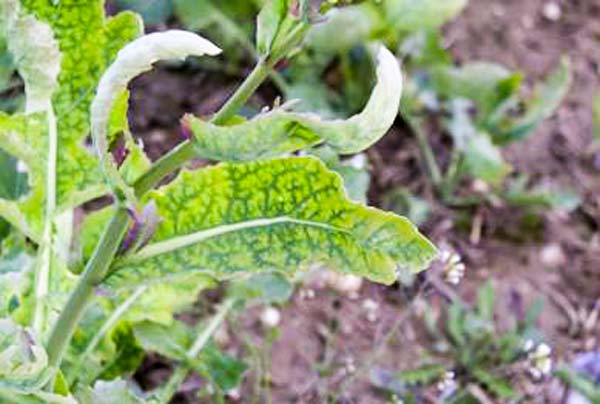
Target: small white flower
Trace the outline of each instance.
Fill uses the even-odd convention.
[[[447,371],[442,378],[437,384],[437,387],[439,391],[446,391],[455,389],[457,385],[455,379],[455,373],[451,371]]]
[[[552,350],[548,345],[544,343],[540,343],[534,350],[529,352],[528,356],[529,366],[528,370],[530,374],[534,379],[538,380],[551,373],[552,369],[552,361],[551,356]]]
[[[358,293],[362,285],[363,281],[361,277],[355,275],[347,274],[342,274],[332,271],[326,272],[326,277],[325,279],[328,286],[338,292],[349,295]]]
[[[464,276],[466,269],[466,267],[461,258],[457,253],[447,250],[443,250],[440,255],[440,260],[443,266],[442,268],[442,272],[444,275],[444,279],[449,283],[453,285],[458,285]]]
[[[523,344],[523,351],[526,353],[528,353],[534,348],[535,344],[533,340],[531,339],[527,339]]]
[[[562,13],[559,5],[555,2],[547,2],[543,7],[543,15],[547,20],[552,21],[558,21],[560,18]]]
[[[279,310],[273,307],[269,306],[264,309],[260,317],[261,322],[265,327],[269,328],[273,328],[279,325],[281,318],[281,314]]]
[[[362,309],[366,311],[367,313],[367,319],[369,322],[373,322],[377,321],[378,315],[377,317],[377,312],[379,308],[379,304],[375,301],[371,299],[365,299],[362,303]]]

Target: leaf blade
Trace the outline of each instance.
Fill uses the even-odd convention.
[[[340,177],[330,171],[318,160],[311,158],[288,158],[242,164],[224,164],[195,172],[186,172],[162,191],[152,194],[163,220],[158,229],[154,242],[119,264],[106,282],[114,287],[139,281],[140,277],[161,279],[183,271],[200,271],[217,278],[226,279],[250,272],[278,272],[288,276],[317,263],[364,276],[373,280],[389,284],[395,280],[398,265],[416,273],[425,268],[436,253],[434,246],[422,236],[407,219],[351,202],[347,199]]]

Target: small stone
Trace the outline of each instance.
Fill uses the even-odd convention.
[[[331,271],[327,273],[326,280],[327,285],[331,288],[335,290],[340,293],[347,294],[358,293],[362,285],[363,279],[360,277],[353,275],[344,275]]]
[[[566,256],[560,244],[556,243],[551,243],[546,245],[541,249],[540,254],[540,260],[544,266],[554,268],[562,266],[566,264],[567,260]]]
[[[490,192],[490,187],[488,183],[480,179],[477,179],[472,182],[471,187],[474,192],[481,194],[486,194]]]
[[[543,7],[543,11],[542,13],[545,18],[550,21],[554,22],[559,20],[560,18],[562,13],[559,5],[555,2],[547,2]]]
[[[265,327],[269,328],[273,328],[279,325],[281,318],[281,314],[279,310],[270,306],[265,308],[261,314],[260,318],[261,322]]]

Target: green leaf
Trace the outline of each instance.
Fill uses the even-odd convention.
[[[76,393],[77,400],[81,404],[113,404],[117,403],[122,404],[142,404],[147,402],[133,392],[126,380],[116,379],[111,381],[104,381],[100,380],[95,382],[93,389],[86,386]]]
[[[246,364],[222,352],[213,345],[208,345],[202,350],[197,358],[191,361],[187,356],[189,347],[192,345],[194,336],[191,328],[177,320],[170,327],[150,322],[144,322],[135,325],[134,330],[137,339],[146,350],[157,353],[177,361],[187,362],[202,375],[208,375],[222,390],[226,391],[238,386],[247,368]]]
[[[439,27],[459,14],[466,5],[468,0],[384,0],[383,5],[388,23],[399,31],[414,31],[420,29],[431,29]]]
[[[217,384],[221,390],[228,391],[239,386],[242,380],[244,374],[248,368],[247,364],[238,360],[233,357],[222,352],[213,345],[210,345],[201,351],[198,361],[195,362],[196,369],[201,373],[208,373],[215,384]]]
[[[0,198],[0,215],[29,238],[37,242],[39,241],[44,222],[44,204],[39,202],[45,200],[45,179],[47,147],[46,135],[47,133],[45,116],[41,113],[26,115],[19,114],[10,116],[0,112],[0,147],[28,168],[28,183],[29,193],[16,200]]]
[[[500,150],[492,142],[491,138],[486,132],[478,131],[473,124],[468,112],[469,104],[465,99],[456,99],[451,103],[452,113],[452,117],[446,124],[453,138],[456,148],[464,153],[464,163],[468,173],[489,183],[496,186],[500,185],[506,176],[511,171],[511,167],[505,163]]]
[[[146,351],[155,352],[168,358],[179,361],[186,360],[186,355],[188,348],[192,343],[191,329],[179,321],[174,321],[171,325],[167,326],[149,321],[145,321],[134,325],[134,333],[136,338]]]
[[[260,115],[249,121],[238,125],[223,127],[187,115],[184,121],[189,125],[193,133],[196,149],[201,157],[216,160],[247,160],[278,155],[308,147],[322,140],[339,152],[345,154],[357,153],[369,147],[383,136],[392,125],[397,115],[402,89],[402,77],[397,61],[392,53],[382,46],[378,54],[377,81],[370,98],[362,112],[345,120],[340,119],[324,121],[312,114],[292,113],[282,108]]]
[[[104,366],[99,378],[107,380],[111,380],[127,373],[135,371],[140,364],[144,356],[144,351],[138,343],[134,335],[133,330],[130,324],[126,322],[121,322],[111,333],[109,337],[112,344],[113,351],[109,361],[103,364]]]
[[[134,323],[147,320],[167,325],[173,323],[173,316],[178,313],[190,307],[196,302],[201,291],[215,286],[211,278],[198,273],[185,273],[180,276],[171,278],[168,283],[158,283],[150,285],[131,308],[124,314],[123,319]],[[114,303],[118,304],[123,298],[115,299]]]
[[[452,341],[455,345],[462,346],[466,343],[465,332],[465,313],[460,303],[454,301],[447,311],[447,315],[448,317],[446,327],[449,335]]]
[[[281,25],[285,18],[288,10],[288,0],[267,0],[260,12],[257,18],[256,43],[256,49],[260,55],[266,55],[270,53],[273,44],[280,29]]]
[[[141,22],[138,16],[128,12],[106,19],[104,14],[103,1],[99,0],[69,1],[62,1],[56,6],[45,0],[22,0],[23,7],[40,20],[49,24],[60,46],[61,58],[61,71],[58,79],[59,85],[52,98],[52,105],[57,118],[58,137],[60,146],[57,161],[57,186],[58,210],[62,211],[99,196],[108,190],[98,174],[97,157],[84,147],[86,138],[90,131],[90,105],[101,74],[115,57],[118,50],[141,33]]]
[[[478,315],[483,319],[487,321],[493,322],[494,310],[494,306],[495,294],[492,282],[488,280],[479,290],[477,296],[477,302],[476,307]]]
[[[464,163],[468,171],[473,177],[482,179],[492,185],[499,186],[505,178],[512,170],[511,166],[505,162],[499,148],[494,145],[489,135],[483,131],[468,139],[464,153],[465,158]]]
[[[513,95],[518,88],[522,79],[521,75],[512,73],[501,65],[484,62],[472,62],[459,67],[447,66],[437,66],[430,70],[432,87],[442,96],[448,98],[465,98],[471,100],[477,108],[477,121],[480,122],[489,117],[496,107]]]
[[[5,0],[1,6],[0,11],[0,18],[3,23],[1,27],[5,30],[8,48],[12,55],[20,75],[25,83],[26,101],[26,109],[28,113],[47,110],[51,97],[56,88],[61,58],[57,43],[49,26],[22,12],[20,4],[17,0]]]
[[[511,142],[523,139],[530,135],[537,128],[541,122],[551,116],[558,107],[569,90],[572,81],[571,64],[568,58],[564,57],[561,61],[559,67],[534,89],[534,95],[525,104],[525,114],[521,117],[515,120],[508,116],[494,129],[494,138],[499,142]]]
[[[232,283],[227,292],[237,300],[251,300],[258,299],[264,303],[269,304],[288,301],[293,292],[293,285],[287,279],[280,275],[275,273],[264,273],[241,279]]]
[[[507,381],[501,378],[496,376],[481,368],[474,368],[472,371],[473,376],[482,384],[486,387],[486,389],[501,398],[506,399],[516,398],[518,396],[514,389],[510,385]]]
[[[42,388],[51,376],[52,371],[47,365],[47,355],[45,350],[30,331],[23,328],[16,324],[12,320],[5,318],[0,318],[0,362],[2,365],[0,368],[0,389],[4,389],[11,390],[17,393],[24,394],[34,392]]]
[[[578,372],[566,365],[561,364],[554,373],[557,377],[569,386],[583,395],[591,401],[591,403],[596,403],[600,402],[600,386],[589,377],[582,373]]]
[[[180,60],[192,55],[199,56],[206,54],[213,55],[220,53],[220,49],[209,41],[193,33],[179,30],[172,30],[163,32],[157,32],[140,37],[120,50],[114,62],[109,67],[100,80],[96,93],[91,105],[91,135],[98,153],[102,161],[105,175],[113,190],[119,197],[123,195],[135,206],[135,196],[133,191],[119,172],[112,156],[109,152],[109,134],[111,114],[130,81],[139,74],[152,69],[152,65],[159,60],[166,59]]]
[[[379,14],[375,8],[368,4],[331,9],[324,17],[324,21],[313,26],[307,36],[306,43],[307,47],[317,52],[334,55],[339,53],[346,52],[356,45],[363,43],[370,38],[381,24],[381,19]],[[352,30],[347,28],[352,26]]]
[[[319,263],[344,272],[364,276],[372,280],[388,284],[394,282],[398,270],[417,272],[425,268],[437,253],[433,245],[422,236],[407,219],[347,201],[339,175],[328,171],[322,163],[312,158],[291,158],[241,164],[224,164],[194,172],[184,172],[172,183],[148,196],[156,201],[159,213],[162,219],[152,244],[118,263],[106,281],[111,286],[133,285],[147,279],[156,282],[179,273],[198,272],[224,279],[249,273],[273,271],[292,276],[298,271],[307,270],[311,264]]]
[[[431,211],[431,206],[426,200],[412,194],[409,190],[402,188],[398,188],[386,194],[384,198],[383,207],[396,213],[405,216],[417,225],[422,224],[428,217]]]
[[[446,369],[442,365],[436,364],[430,365],[425,365],[418,368],[404,371],[398,373],[397,376],[398,379],[408,384],[415,385],[419,384],[422,385],[426,385],[438,380],[446,373]]]
[[[23,195],[27,194],[29,189],[28,184],[27,173],[18,169],[18,160],[6,152],[2,149],[0,149],[0,198],[7,200],[13,200],[17,199]]]

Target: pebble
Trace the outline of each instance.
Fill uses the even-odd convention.
[[[547,2],[543,7],[543,11],[542,13],[545,18],[550,21],[554,22],[559,20],[561,16],[562,13],[559,5],[555,2]]]
[[[265,308],[261,314],[260,318],[261,322],[265,327],[269,328],[273,328],[279,325],[281,318],[281,314],[279,310],[270,306]]]
[[[554,268],[562,266],[566,264],[567,260],[566,256],[560,244],[556,243],[551,243],[546,245],[541,249],[540,254],[540,260],[544,266]]]

